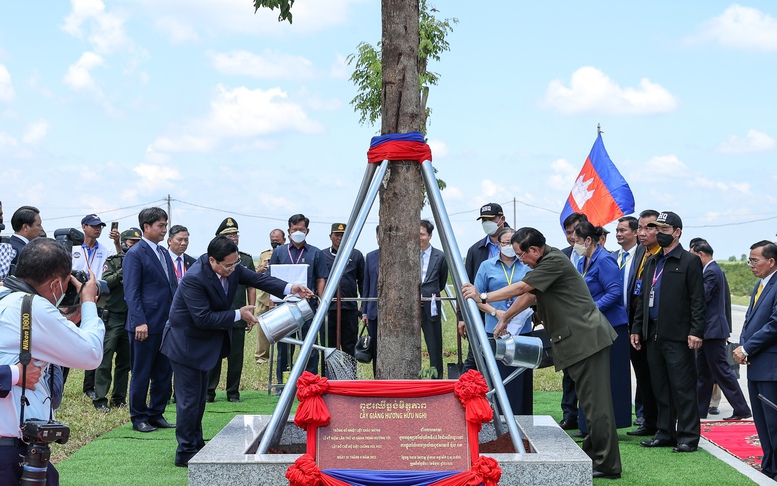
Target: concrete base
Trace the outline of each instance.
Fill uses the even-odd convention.
[[[255,454],[263,429],[271,417],[266,415],[238,415],[189,462],[189,484],[193,486],[246,486],[251,485],[284,486],[289,484],[284,474],[288,467],[298,458],[299,454]],[[516,416],[520,428],[529,440],[532,451],[525,454],[511,453],[501,453],[487,454],[499,462],[502,469],[501,484],[518,485],[556,485],[561,484],[592,485],[592,467],[590,459],[550,416]],[[305,444],[305,432],[295,426],[291,418],[283,432],[280,449],[285,444]],[[492,423],[484,424],[479,441],[483,443],[496,439]]]

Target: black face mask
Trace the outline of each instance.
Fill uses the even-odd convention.
[[[274,249],[281,245],[281,243],[277,242],[271,242],[271,247]]]
[[[656,238],[657,236],[657,241],[660,247],[665,248],[671,246],[674,240],[673,236],[670,234],[661,233],[657,233]]]

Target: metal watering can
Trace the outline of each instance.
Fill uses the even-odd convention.
[[[495,359],[500,360],[507,366],[519,367],[531,369],[535,369],[539,367],[542,358],[543,346],[542,340],[536,337],[507,335],[506,337],[496,338],[489,338],[489,343],[494,354]]]
[[[300,329],[305,322],[313,318],[314,313],[306,300],[300,300],[296,302],[289,301],[257,317],[262,330],[271,345],[276,343],[286,336],[295,332]]]

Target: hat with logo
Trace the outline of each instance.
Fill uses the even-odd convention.
[[[222,222],[219,226],[216,232],[216,235],[225,235],[239,232],[238,231],[238,224],[233,218],[229,217],[222,221]]]
[[[126,230],[121,233],[120,237],[121,241],[132,240],[140,240],[142,236],[141,231],[137,228],[132,227]]]
[[[490,218],[490,217],[503,216],[503,210],[500,204],[494,203],[487,203],[480,208],[480,215],[477,219],[481,219],[485,217]]]
[[[346,228],[346,224],[342,223],[333,223],[331,227],[331,231],[330,234],[333,233],[344,233]]]
[[[100,226],[104,227],[106,226],[96,214],[90,214],[81,219],[81,225],[96,226]]]
[[[646,225],[649,227],[667,227],[678,228],[682,229],[683,226],[681,218],[675,213],[666,211],[668,212],[661,212],[657,218],[655,222],[651,222]]]

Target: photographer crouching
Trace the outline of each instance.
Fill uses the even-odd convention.
[[[0,365],[27,364],[27,369],[37,365],[47,371],[53,364],[82,369],[94,369],[100,364],[103,353],[104,326],[97,314],[96,300],[98,289],[94,274],[83,285],[71,275],[71,255],[61,243],[50,239],[38,238],[27,244],[19,256],[15,275],[6,279],[0,290]],[[15,385],[8,396],[0,401],[0,486],[35,483],[53,485],[59,485],[58,473],[49,462],[48,443],[53,442],[65,443],[69,435],[68,427],[53,420],[52,400],[62,390],[51,392],[57,381],[45,378],[54,374],[45,372],[32,390]],[[81,301],[80,310],[71,313],[68,321],[57,308],[70,286],[79,293]],[[72,323],[80,319],[82,323],[80,329]],[[25,300],[27,294],[33,296]]]

